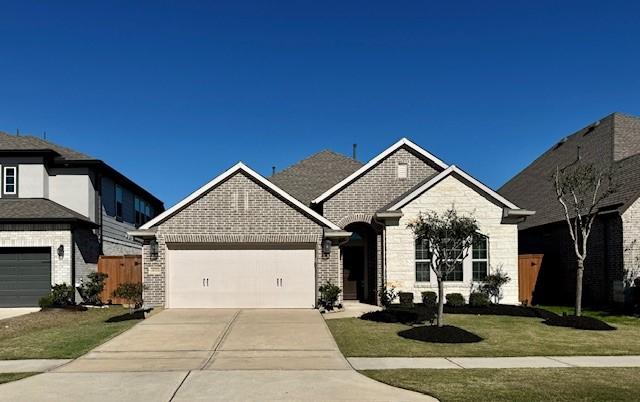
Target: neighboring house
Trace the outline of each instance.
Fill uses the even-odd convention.
[[[542,253],[544,257],[537,285],[534,294],[534,302],[551,303],[571,303],[575,296],[575,283],[576,261],[573,243],[569,236],[563,210],[556,197],[551,179],[555,170],[573,163],[579,158],[583,161],[611,171],[616,192],[601,205],[588,245],[588,255],[585,263],[583,299],[586,304],[597,305],[623,301],[623,281],[640,274],[640,195],[640,118],[614,113],[561,140],[504,185],[498,192],[525,208],[536,210],[536,215],[519,224],[519,253]]]
[[[126,233],[164,211],[162,202],[104,162],[84,154],[32,136],[15,136],[0,132],[0,307],[37,305],[39,298],[49,293],[52,284],[76,284],[94,270],[100,255],[141,254],[141,244]]]
[[[517,223],[529,214],[454,166],[450,166],[410,141],[402,139],[364,165],[351,158],[328,151],[318,153],[266,179],[242,163],[237,164],[131,234],[144,240],[143,264],[146,304],[170,307],[287,307],[311,308],[316,304],[318,286],[329,280],[343,289],[343,299],[378,304],[378,292],[385,284],[401,291],[413,292],[416,300],[420,300],[420,292],[437,288],[425,245],[416,243],[407,223],[421,212],[445,210],[453,206],[459,211],[477,217],[484,240],[477,242],[472,252],[456,272],[451,273],[445,292],[462,292],[467,298],[472,284],[486,275],[490,268],[501,267],[512,278],[504,292],[504,302],[516,304],[518,284],[517,263]]]

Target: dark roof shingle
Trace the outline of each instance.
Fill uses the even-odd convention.
[[[535,215],[529,217],[519,225],[519,230],[564,220],[564,214],[561,206],[557,201],[551,179],[553,173],[557,167],[564,167],[576,161],[579,153],[581,160],[591,163],[600,168],[612,170],[612,179],[616,192],[604,201],[600,207],[612,207],[622,212],[640,196],[640,136],[640,118],[618,113],[614,113],[561,140],[501,187],[498,192],[522,208],[536,211]],[[619,146],[624,139],[624,150]]]
[[[60,155],[60,158],[67,160],[95,160],[97,159],[85,154],[47,141],[33,136],[21,136],[13,135],[0,131],[0,151],[44,151],[48,150],[53,151]]]
[[[69,222],[75,221],[87,224],[95,225],[90,219],[74,211],[48,199],[34,198],[2,198],[0,201],[0,222],[8,222],[35,221],[44,222],[48,221]]]
[[[360,162],[344,155],[328,150],[324,150],[313,155],[271,176],[269,180],[306,205],[310,205],[312,200],[360,168],[363,164]]]

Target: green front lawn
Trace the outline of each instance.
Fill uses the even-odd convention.
[[[100,344],[131,327],[140,320],[127,320],[109,323],[105,320],[126,314],[128,310],[118,306],[104,309],[90,309],[85,312],[61,310],[54,310],[42,311],[8,319],[0,320],[0,360],[18,359],[75,358],[87,352]]]
[[[640,319],[632,317],[606,320],[619,329],[615,331],[587,331],[570,328],[546,326],[540,318],[531,318],[503,316],[445,314],[445,323],[457,326],[478,335],[485,340],[478,343],[460,344],[445,344],[429,343],[401,338],[397,333],[411,327],[401,324],[379,323],[352,318],[327,320],[327,323],[343,354],[349,357],[394,357],[499,356],[568,355],[613,355],[640,354]]]
[[[39,373],[35,372],[33,373],[0,373],[0,384],[6,383],[22,379],[28,377],[32,376]]]
[[[416,369],[390,370],[371,370],[361,372],[374,379],[394,386],[408,389],[434,396],[443,402],[514,402],[612,401],[636,401],[640,399],[640,391],[636,385],[640,374],[640,368],[543,368],[541,369],[444,369],[438,370]]]

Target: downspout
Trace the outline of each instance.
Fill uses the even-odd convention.
[[[612,302],[613,300],[612,286],[609,282],[609,236],[608,232],[609,228],[609,221],[603,216],[603,242],[604,272],[603,270],[604,276],[605,292],[607,303]]]

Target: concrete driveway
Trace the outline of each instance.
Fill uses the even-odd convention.
[[[290,400],[427,401],[433,398],[381,384],[355,372],[339,351],[321,315],[316,310],[276,310],[170,309],[155,315],[82,357],[51,372],[0,386],[0,400],[59,401],[63,394],[64,400],[103,401],[175,401]]]

